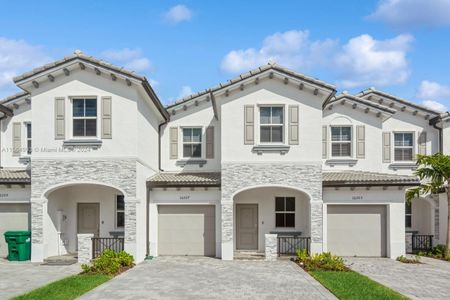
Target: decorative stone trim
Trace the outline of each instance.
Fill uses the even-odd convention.
[[[177,160],[175,165],[183,167],[187,165],[198,165],[199,167],[203,167],[207,162],[207,160],[201,159],[185,159],[181,160]]]
[[[406,232],[405,235],[405,249],[406,253],[412,253],[412,239],[413,233],[411,232]]]
[[[125,198],[125,242],[131,243],[135,243],[136,241],[136,232],[137,222],[136,218],[137,210],[137,205],[139,202],[137,199],[133,198]]]
[[[352,166],[356,165],[356,164],[358,160],[356,159],[330,159],[325,161],[326,164],[332,166],[332,167],[336,165],[345,165]]]
[[[89,263],[92,259],[92,239],[94,236],[94,234],[87,233],[89,234],[77,234],[78,246],[78,263],[84,264]]]
[[[415,170],[417,169],[417,165],[414,163],[393,163],[389,165],[389,168],[394,170],[395,171],[399,170],[400,169],[408,169]]]
[[[258,155],[262,155],[264,153],[272,153],[277,152],[281,154],[279,155],[283,155],[285,154],[289,151],[290,147],[291,146],[285,145],[257,145],[252,148],[252,152],[254,152],[258,154]]]
[[[44,242],[43,232],[44,222],[44,212],[46,212],[46,207],[47,203],[46,199],[39,198],[35,199],[31,198],[31,230],[32,234],[31,236],[31,240],[33,244],[43,244]]]
[[[89,147],[93,149],[97,149],[101,147],[102,143],[102,141],[100,140],[67,140],[63,142],[63,147],[67,148],[72,149],[76,147]]]
[[[278,254],[277,253],[277,234],[265,234],[265,260],[268,261],[276,261],[277,259]]]

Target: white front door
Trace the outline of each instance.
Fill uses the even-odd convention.
[[[236,250],[258,250],[258,204],[236,204]]]
[[[100,222],[99,217],[99,203],[78,203],[77,231],[77,233],[91,233],[98,237],[99,234],[99,226]]]

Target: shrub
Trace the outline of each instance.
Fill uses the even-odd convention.
[[[134,266],[134,260],[133,256],[129,254],[124,251],[118,252],[111,250],[105,250],[101,255],[93,260],[92,265],[82,264],[83,273],[88,274],[95,274],[116,275],[125,269],[129,268]]]
[[[420,263],[420,260],[418,256],[411,257],[407,257],[402,255],[398,257],[397,258],[396,260],[403,263],[415,264]]]
[[[313,256],[309,256],[305,250],[298,250],[297,253],[297,261],[305,270],[310,271],[346,271],[350,270],[345,266],[343,259],[337,256],[333,255],[329,252],[326,252],[318,254],[314,254]]]
[[[434,247],[431,250],[427,252],[422,252],[422,251],[418,253],[419,256],[423,256],[450,261],[450,253],[448,256],[447,253],[448,248],[444,245],[438,245]]]

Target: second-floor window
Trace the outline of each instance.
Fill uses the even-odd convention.
[[[200,158],[202,154],[202,129],[200,128],[183,128],[183,157],[186,158]]]
[[[73,137],[97,137],[97,99],[93,98],[73,98]]]
[[[32,138],[31,123],[26,123],[26,134],[27,150],[27,154],[31,154],[32,152]]]
[[[277,106],[264,106],[260,108],[260,143],[283,143],[284,120],[283,111],[283,107]]]
[[[394,133],[394,160],[397,161],[412,161],[413,159],[413,133]]]
[[[331,145],[332,149],[331,150],[332,156],[337,157],[351,157],[352,139],[352,131],[350,126],[332,126],[331,129]]]

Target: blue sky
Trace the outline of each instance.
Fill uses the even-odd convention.
[[[0,98],[17,92],[11,78],[42,64],[69,54],[78,48],[86,53],[134,70],[150,79],[161,100],[166,104],[189,93],[208,88],[271,60],[292,69],[337,85],[339,91],[357,92],[372,86],[418,103],[442,110],[450,108],[450,0],[315,1],[83,1],[1,1],[0,6]]]

